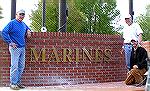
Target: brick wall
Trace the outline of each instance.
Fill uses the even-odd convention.
[[[150,41],[145,41],[144,43],[143,41],[142,48],[143,46],[146,50],[148,54],[148,55],[150,59]]]
[[[112,35],[90,34],[67,33],[52,32],[54,33],[49,32],[45,33],[38,33],[34,32],[33,34],[32,32],[32,38],[27,39],[26,56],[26,66],[22,79],[23,84],[27,86],[40,86],[61,85],[80,84],[91,83],[110,82],[119,81],[123,81],[126,77],[126,73],[127,71],[125,67],[124,55],[121,53],[123,41],[120,35]],[[10,55],[9,53],[7,44],[3,42],[3,41],[0,37],[0,86],[9,86]]]

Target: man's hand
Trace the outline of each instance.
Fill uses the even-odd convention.
[[[14,48],[17,48],[17,44],[14,43],[10,43],[9,45]]]
[[[143,44],[143,41],[142,41],[138,43],[139,46],[143,46],[144,42]]]
[[[29,30],[27,30],[27,35],[26,33],[27,38],[30,38],[31,36],[31,31]]]
[[[134,64],[133,69],[138,69],[138,67],[139,66],[135,65]]]
[[[124,53],[124,49],[122,48],[120,52],[122,55]]]

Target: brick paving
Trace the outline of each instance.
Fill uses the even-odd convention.
[[[122,82],[109,82],[107,83],[102,83],[88,84],[72,85],[66,85],[56,86],[40,87],[28,87],[24,89],[18,90],[21,91],[144,91],[144,86],[140,87],[136,87],[132,85],[128,86],[126,85]],[[13,91],[8,87],[2,87],[1,86],[0,91]]]

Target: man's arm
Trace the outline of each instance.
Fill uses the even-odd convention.
[[[138,41],[140,45],[142,41],[142,34],[141,32],[138,36]]]
[[[2,31],[2,36],[3,40],[9,44],[13,42],[12,41],[9,34],[10,34],[11,29],[12,27],[12,23],[10,23],[12,22],[8,23]]]
[[[27,38],[30,38],[31,36],[31,30],[28,29],[26,33]]]
[[[17,48],[17,44],[13,43],[13,42],[10,37],[11,32],[12,28],[12,22],[9,22],[6,26],[2,31],[2,36],[3,40],[9,44],[9,46],[12,46],[13,48]]]
[[[140,69],[145,68],[147,68],[147,63],[146,58],[148,58],[147,51],[143,48],[141,46],[139,52],[141,53],[137,55],[139,55],[137,60],[139,60],[137,65],[138,65],[139,70]]]
[[[26,35],[24,35],[28,38],[32,37],[31,36],[31,29],[24,23],[26,27]]]

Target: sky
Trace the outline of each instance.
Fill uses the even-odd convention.
[[[146,7],[149,3],[150,5],[150,0],[133,0],[133,8],[134,14],[133,18],[135,19],[137,17],[141,14],[147,13],[146,12]],[[124,17],[127,16],[128,12],[129,14],[129,0],[117,0],[117,7],[120,11],[121,15],[121,19],[120,23],[124,24],[125,22],[124,21]]]
[[[24,20],[24,22],[28,25],[30,25],[29,15],[31,14],[31,9],[35,9],[37,7],[34,5],[38,4],[38,0],[15,0],[17,1],[16,6],[16,11],[21,10],[19,9],[24,9],[26,13]],[[2,11],[2,16],[5,18],[1,19],[0,20],[0,31],[4,28],[7,23],[11,20],[11,0],[0,0],[0,5],[3,10]]]
[[[146,5],[150,4],[150,0],[133,0],[133,7],[135,14],[134,16],[136,17],[140,14],[144,13],[145,11],[145,9]],[[129,0],[117,0],[117,5],[118,9],[121,11],[121,14],[124,14],[129,12],[129,7],[128,3],[129,5]]]
[[[35,9],[36,8],[35,6],[38,2],[38,0],[16,0],[17,2],[16,7],[16,11],[20,9],[24,9],[26,12],[26,18],[25,16],[24,22],[28,25],[30,25],[29,15],[31,14],[31,9]],[[3,9],[2,12],[3,14],[1,15],[5,18],[1,19],[0,20],[0,32],[3,29],[6,24],[10,21],[11,17],[11,0],[0,0],[0,5]],[[141,14],[145,13],[145,9],[146,5],[150,4],[150,0],[133,0],[133,7],[135,15],[133,16],[135,17],[139,16]],[[129,10],[128,10],[129,8],[128,3],[129,5],[129,0],[117,0],[117,7],[120,11],[121,15],[121,19],[123,19],[119,22],[122,22],[124,18],[124,16],[128,14]]]

